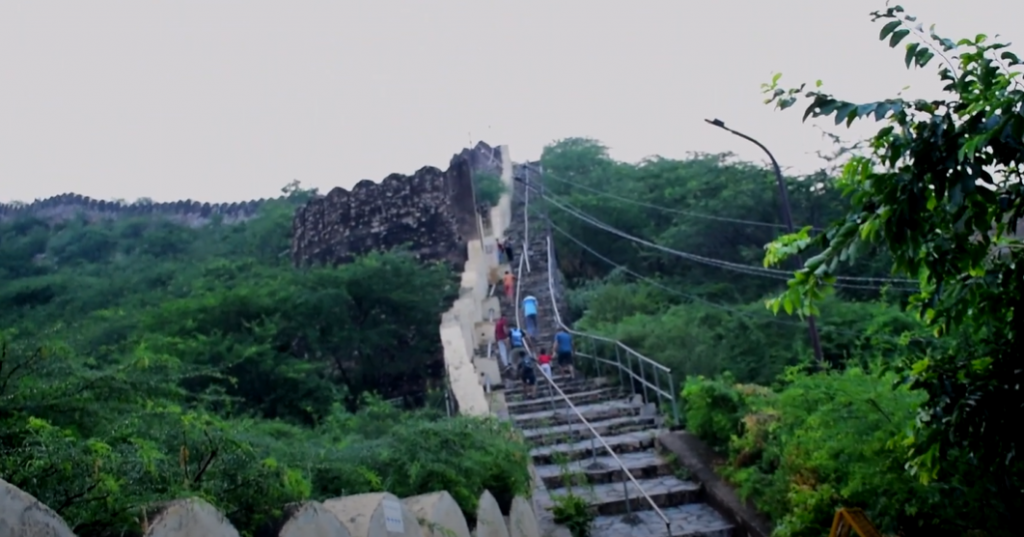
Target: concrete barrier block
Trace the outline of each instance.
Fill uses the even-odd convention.
[[[410,497],[403,500],[404,505],[415,514],[425,537],[470,537],[470,533],[466,519],[459,506],[447,491],[442,491],[428,494]]]
[[[65,522],[58,514],[29,494],[0,478],[0,537],[74,537],[73,533]]]
[[[476,516],[476,526],[473,531],[473,537],[510,537],[507,525],[498,503],[492,494],[488,491],[484,491],[481,496],[478,505]]]
[[[270,533],[277,537],[352,537],[350,532],[332,512],[319,502],[311,501],[288,506],[285,510],[285,515],[277,531]]]
[[[165,504],[155,511],[155,514],[148,517],[149,522],[144,528],[144,537],[239,537],[239,533],[223,515],[214,507],[208,503],[198,498],[191,498],[172,501]]]
[[[539,525],[531,501],[517,495],[513,500],[511,507],[509,518],[509,533],[510,537],[540,537]]]
[[[389,493],[368,493],[327,500],[323,502],[324,507],[336,516],[353,537],[424,537],[416,516],[396,497]]]

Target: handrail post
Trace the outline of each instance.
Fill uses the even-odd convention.
[[[616,361],[620,378],[620,386],[625,386],[625,375],[623,367],[621,360],[620,350],[618,345],[614,345]]]
[[[675,398],[676,396],[674,379],[670,371],[669,373],[669,392],[672,396],[669,401],[672,407],[674,421],[677,426],[680,424],[679,415],[679,410],[678,405]]]
[[[625,504],[627,509],[626,520],[631,521],[633,517],[632,510],[631,501],[629,495],[628,486],[628,482],[624,479],[623,484]]]
[[[639,366],[641,379],[643,390],[643,402],[646,403],[649,401],[648,389],[648,385],[644,369],[644,361],[640,359]]]
[[[546,379],[548,384],[548,393],[550,401],[550,406],[553,412],[553,414],[556,409],[554,397],[554,392],[552,386],[554,383],[553,379],[550,377],[542,370],[541,373]]]

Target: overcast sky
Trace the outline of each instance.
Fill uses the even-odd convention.
[[[383,2],[213,0],[133,1],[11,1],[0,4],[0,200],[28,201],[70,191],[102,199],[234,201],[274,196],[293,178],[323,191],[430,165],[445,167],[452,154],[476,140],[509,145],[514,159],[536,158],[546,143],[570,136],[592,137],[607,143],[616,159],[634,161],[653,154],[681,158],[691,151],[732,151],[759,162],[763,157],[754,146],[703,123],[714,116],[766,143],[784,166],[809,171],[819,164],[813,152],[828,145],[798,111],[780,113],[763,104],[759,86],[776,70],[792,83],[822,79],[826,89],[853,100],[886,99],[911,84],[910,93],[936,90],[938,83],[931,71],[916,73],[905,70],[901,54],[877,40],[880,23],[871,23],[867,13],[884,7],[884,0],[787,0],[783,2],[720,0],[716,2],[559,0]],[[1024,41],[1022,0],[907,0],[903,6],[954,39],[981,32]]]

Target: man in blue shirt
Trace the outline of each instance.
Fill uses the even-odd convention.
[[[517,326],[514,326],[509,332],[509,338],[511,350],[511,362],[510,366],[514,366],[518,367],[522,360],[523,356],[528,355],[528,352],[525,347],[525,335],[521,329]]]
[[[556,351],[556,361],[559,368],[571,378],[574,378],[574,368],[573,364],[574,346],[571,335],[562,328],[555,335],[553,346]]]
[[[522,306],[525,317],[526,327],[526,331],[531,338],[537,338],[537,299],[531,295],[523,299]]]

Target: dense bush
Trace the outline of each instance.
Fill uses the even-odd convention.
[[[774,520],[779,537],[817,537],[828,526],[839,507],[859,507],[865,509],[882,532],[936,530],[949,526],[953,518],[938,501],[940,490],[906,478],[903,451],[893,442],[913,421],[924,394],[901,387],[893,390],[894,374],[874,375],[856,367],[840,372],[809,375],[791,369],[774,391],[759,386],[735,384],[729,379],[690,378],[682,394],[685,401],[687,426],[694,432],[728,455],[728,464],[719,469],[741,492]]]

